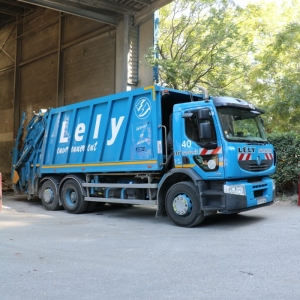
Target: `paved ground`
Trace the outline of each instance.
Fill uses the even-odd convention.
[[[0,215],[0,300],[69,299],[188,299],[245,300],[249,299],[270,300],[290,300],[300,299],[300,206],[276,204],[234,216],[215,215],[210,217],[199,227],[188,229],[175,226],[166,218],[154,219],[155,209],[147,207],[131,207],[127,208],[113,207],[98,208],[96,212],[82,215],[71,215],[64,211],[52,212],[44,210],[39,201],[29,201],[21,197],[4,196],[3,203],[4,207]]]

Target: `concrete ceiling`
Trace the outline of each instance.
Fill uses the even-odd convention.
[[[28,13],[28,11],[37,9],[39,7],[43,7],[60,11],[99,21],[112,25],[117,25],[118,18],[124,15],[133,15],[133,19],[134,25],[139,24],[156,10],[169,3],[173,0],[0,0],[0,25],[16,20],[17,16],[21,17]]]
[[[17,16],[23,16],[26,12],[31,10],[35,8],[35,6],[25,3],[20,2],[16,0],[1,0],[0,3],[0,26],[2,25],[16,20]]]

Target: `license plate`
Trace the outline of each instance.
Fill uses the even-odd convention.
[[[262,198],[258,198],[257,201],[257,205],[263,204],[266,203],[266,198],[264,197],[260,197]]]

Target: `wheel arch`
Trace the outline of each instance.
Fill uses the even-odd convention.
[[[54,176],[45,176],[47,177],[43,177],[39,182],[38,187],[38,197],[41,198],[42,194],[41,196],[41,191],[43,184],[46,180],[51,180],[49,181],[53,182],[54,186],[55,186],[58,197],[59,197],[59,188],[60,182],[59,178],[58,178]]]
[[[82,185],[85,181],[85,179],[83,175],[80,175],[68,174],[61,179],[59,187],[59,196],[61,193],[62,187],[65,181],[69,180],[67,179],[72,179],[76,181],[79,185],[82,192],[82,195],[86,196],[87,195],[86,191]]]
[[[162,178],[158,188],[157,199],[157,205],[156,218],[161,217],[166,215],[165,202],[166,195],[170,187],[175,183],[177,183],[183,181],[190,181],[194,183],[197,188],[198,186],[197,182],[203,180],[193,169],[177,168],[179,169],[172,169],[167,173]]]

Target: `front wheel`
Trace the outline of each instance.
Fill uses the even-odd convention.
[[[167,193],[166,198],[166,210],[168,215],[173,222],[177,225],[185,227],[192,227],[197,225],[201,223],[204,219],[204,214],[201,208],[200,202],[199,195],[197,188],[192,182],[180,182],[170,187]]]
[[[72,179],[68,179],[68,180],[64,182],[61,192],[61,199],[64,207],[66,211],[70,213],[77,214],[85,212],[88,206],[89,202],[84,200],[84,197],[82,188],[78,182],[76,180]]]

